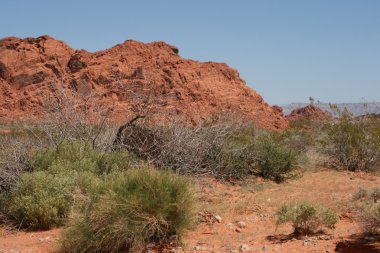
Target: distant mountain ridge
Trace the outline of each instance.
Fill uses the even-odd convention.
[[[331,103],[317,102],[313,105],[317,106],[323,110],[327,111],[334,115],[335,115],[333,110],[331,110],[330,105],[336,105],[340,110],[344,110],[344,108],[347,108],[354,116],[358,116],[368,114],[380,114],[380,102],[356,103],[336,103],[338,104]],[[282,105],[281,106],[285,115],[289,115],[294,109],[304,107],[310,104],[308,103],[290,103],[292,104]]]

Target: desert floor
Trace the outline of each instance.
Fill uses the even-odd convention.
[[[170,250],[174,252],[268,252],[331,252],[356,253],[361,252],[365,253],[380,252],[380,238],[363,235],[360,225],[357,219],[358,215],[352,195],[362,186],[370,188],[380,186],[380,177],[367,174],[355,174],[324,169],[316,171],[305,172],[302,177],[280,184],[258,179],[247,180],[243,183],[235,184],[220,182],[211,178],[194,179],[197,183],[200,197],[198,213],[201,221],[183,239],[183,245]],[[334,231],[327,231],[327,235],[320,235],[298,238],[292,236],[292,226],[286,225],[276,228],[276,222],[275,212],[281,204],[303,200],[324,205],[333,209],[340,215],[340,221]],[[57,229],[41,232],[15,232],[2,228],[0,232],[0,253],[28,253],[53,252],[57,248],[62,229]],[[217,220],[214,216],[220,216],[221,220]],[[242,228],[239,228],[239,221]]]

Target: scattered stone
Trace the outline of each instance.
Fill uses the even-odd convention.
[[[235,231],[239,233],[241,232],[241,228],[236,228]]]
[[[214,215],[214,219],[219,223],[223,222],[222,221],[222,220],[221,216],[217,215]]]
[[[292,238],[291,241],[297,241],[299,239],[295,238]]]
[[[239,221],[237,224],[239,228],[246,228],[247,226],[247,224],[243,221]]]
[[[240,251],[236,250],[230,250],[227,252],[232,253],[238,253]]]
[[[46,241],[50,239],[50,237],[47,237],[43,238],[45,237],[41,237],[37,239],[40,241]],[[0,251],[0,253],[1,253],[1,252]]]
[[[250,250],[250,247],[248,245],[244,244],[242,244],[239,248],[240,252],[242,252]]]
[[[269,250],[269,246],[268,245],[264,245],[262,249],[264,251],[268,251]]]
[[[327,235],[320,235],[316,238],[319,240],[330,240],[334,237]]]
[[[308,244],[308,240],[304,240],[303,242],[303,246],[307,246]]]
[[[204,247],[198,245],[194,247],[194,250],[197,251],[206,251],[207,249],[208,248]]]
[[[231,223],[226,224],[227,227],[231,229],[232,227],[233,229],[233,224]]]

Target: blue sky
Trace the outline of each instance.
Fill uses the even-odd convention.
[[[157,41],[164,41],[179,47],[181,56],[198,60],[224,62],[239,70],[241,77],[271,104],[279,104],[308,101],[309,95],[324,102],[343,102],[380,101],[380,0],[374,0],[229,0],[175,0],[118,1],[76,0],[55,1],[49,0],[1,0],[0,5],[0,36],[34,37],[46,34],[65,41],[73,48],[82,48],[92,51],[105,49],[129,39],[146,42]]]

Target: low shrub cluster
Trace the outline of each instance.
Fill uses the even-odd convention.
[[[353,195],[354,201],[360,201],[358,205],[358,209],[360,213],[360,221],[364,231],[368,233],[376,234],[380,234],[380,202],[379,204],[380,196],[380,188],[371,189],[360,187],[358,191]]]
[[[110,175],[94,190],[87,207],[82,213],[75,217],[69,230],[64,234],[62,252],[140,252],[147,243],[158,243],[169,242],[171,236],[181,237],[183,233],[192,224],[195,211],[195,204],[194,193],[188,180],[165,171],[159,171],[152,169],[136,169]]]
[[[85,176],[89,178],[100,177],[114,171],[122,171],[131,168],[134,158],[126,152],[109,153],[95,150],[80,142],[73,142],[65,141],[58,146],[37,154],[35,160],[30,163],[31,165],[30,171],[22,174],[20,178],[10,190],[6,197],[7,198],[6,209],[9,217],[16,222],[17,226],[33,230],[40,229],[46,229],[63,224],[68,216],[74,202],[74,190],[86,188],[81,179]]]
[[[377,118],[368,116],[359,118],[353,118],[348,112],[344,112],[336,122],[326,125],[325,129],[326,133],[326,138],[324,142],[324,147],[327,154],[331,157],[330,166],[335,167],[342,167],[351,171],[370,171],[378,168],[380,164],[380,120]]]
[[[82,142],[64,141],[58,145],[36,154],[35,160],[30,161],[30,169],[22,174],[17,182],[7,191],[2,193],[1,203],[3,213],[18,227],[30,230],[43,230],[69,224],[68,232],[64,236],[62,242],[62,252],[134,252],[141,249],[148,243],[158,243],[167,242],[172,235],[179,239],[185,231],[193,222],[196,199],[194,189],[188,179],[163,170],[158,170],[147,166],[125,151],[117,151],[109,152],[96,150]]]
[[[293,176],[294,171],[298,168],[298,164],[300,153],[295,150],[282,138],[278,138],[276,133],[257,132],[253,127],[244,125],[209,125],[194,127],[188,127],[173,125],[166,127],[150,127],[146,125],[132,125],[125,128],[116,144],[116,149],[125,149],[150,162],[159,167],[169,168],[184,174],[207,174],[226,179],[240,179],[250,175],[256,175],[277,181],[282,181]]]
[[[361,222],[365,232],[368,232],[374,234],[379,234],[380,232],[380,203],[367,203],[362,207],[361,212]]]
[[[277,226],[286,223],[290,222],[294,228],[295,234],[308,235],[313,234],[321,231],[321,229],[326,228],[333,229],[339,220],[339,219],[336,213],[330,209],[328,209],[318,205],[306,202],[298,204],[288,204],[284,205],[278,210],[277,215]]]

